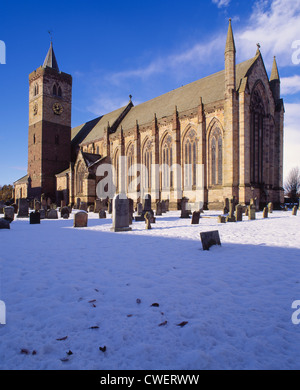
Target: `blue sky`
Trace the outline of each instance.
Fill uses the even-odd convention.
[[[252,2],[228,0],[151,0],[128,1],[114,0],[58,1],[51,2],[19,1],[2,3],[0,13],[0,40],[6,44],[6,64],[0,64],[0,184],[11,183],[26,174],[27,166],[28,102],[28,74],[43,64],[50,42],[48,30],[52,30],[55,53],[61,70],[73,75],[73,93],[72,126],[76,126],[128,103],[130,93],[133,97],[133,103],[137,104],[210,74],[224,68],[224,49],[229,17],[232,18],[237,50],[237,61],[240,62],[254,56],[259,41],[267,70],[270,75],[273,58],[276,54],[281,79],[282,95],[285,101],[285,137],[284,170],[285,176],[293,166],[300,166],[300,0],[261,0]]]

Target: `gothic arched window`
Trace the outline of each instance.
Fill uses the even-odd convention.
[[[265,112],[263,103],[262,98],[257,88],[252,94],[251,101],[250,110],[251,114],[250,135],[250,142],[251,178],[251,183],[256,184],[263,182],[263,173],[264,165],[263,167],[264,137],[264,122]]]
[[[223,181],[223,142],[222,133],[220,129],[217,127],[211,131],[209,139],[209,158],[210,184],[211,186],[218,185],[222,185]]]
[[[83,187],[85,171],[84,164],[81,162],[80,162],[77,169],[77,175],[76,179],[77,185],[77,194],[83,194]]]
[[[119,165],[120,161],[120,153],[119,149],[118,149],[115,154],[114,164],[115,174],[115,181],[116,193],[120,192],[119,191],[119,179],[120,169]]]
[[[146,190],[151,188],[151,175],[152,155],[152,143],[149,139],[145,144],[143,153],[143,157],[144,183],[144,187]]]
[[[56,96],[57,96],[57,88],[55,84],[53,87],[53,95]]]
[[[185,138],[183,147],[184,177],[184,188],[191,187],[196,185],[196,181],[197,153],[197,148],[196,131],[192,129],[187,133]]]
[[[61,97],[62,97],[62,90],[60,86],[58,88],[58,96]]]
[[[162,169],[161,176],[162,188],[164,189],[168,189],[173,186],[173,179],[172,166],[173,162],[172,149],[172,138],[169,134],[168,136],[166,136],[162,144],[161,153]]]
[[[128,192],[132,192],[133,191],[132,180],[132,176],[131,167],[133,166],[134,162],[134,145],[132,144],[131,143],[127,150],[127,188]]]

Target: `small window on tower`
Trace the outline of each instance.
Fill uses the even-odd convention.
[[[55,135],[55,144],[58,145],[59,145],[59,135]]]
[[[58,96],[61,97],[62,97],[62,92],[61,87],[58,87]]]
[[[53,95],[56,96],[57,94],[57,88],[55,84],[53,87]]]
[[[36,142],[36,137],[34,133],[33,138],[33,144],[37,143]]]

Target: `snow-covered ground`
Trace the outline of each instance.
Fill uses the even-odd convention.
[[[257,213],[257,220],[235,223],[217,224],[217,218],[202,218],[199,225],[191,225],[191,220],[181,220],[178,212],[170,212],[158,218],[151,231],[145,229],[144,222],[133,222],[133,232],[111,233],[111,219],[100,220],[96,214],[89,213],[88,229],[73,229],[73,216],[68,220],[42,220],[40,225],[29,225],[28,219],[13,221],[10,230],[0,230],[0,299],[6,303],[7,324],[0,326],[0,369],[94,369],[99,370],[122,369],[179,369],[300,369],[300,326],[292,323],[292,302],[300,299],[300,214],[296,217],[287,212],[275,212],[268,219],[262,220],[262,213]],[[213,247],[208,253],[202,250],[200,232],[219,229],[222,247]],[[205,216],[217,216],[215,212],[205,212]]]

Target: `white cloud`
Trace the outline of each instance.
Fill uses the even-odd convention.
[[[227,7],[229,4],[231,0],[212,0],[212,3],[216,4],[218,8]]]
[[[300,133],[299,129],[300,117],[300,104],[296,103],[285,103],[285,116],[284,139],[284,177],[286,177],[292,168],[296,167],[300,167],[300,159],[299,155],[300,145]]]
[[[260,1],[256,2],[251,16],[248,25],[236,34],[236,39],[238,51],[238,55],[242,58],[249,58],[253,53],[256,47],[256,43],[260,42],[262,51],[266,65],[270,67],[273,56],[276,55],[278,62],[280,66],[293,65],[292,60],[293,51],[292,44],[295,40],[300,39],[300,0],[274,0],[270,3],[269,1]]]
[[[289,77],[285,77],[281,78],[281,93],[283,96],[286,95],[292,95],[297,93],[300,92],[300,76],[296,75]]]

